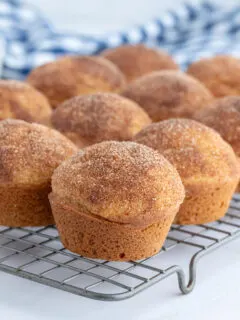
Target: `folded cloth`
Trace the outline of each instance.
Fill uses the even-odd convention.
[[[78,54],[85,55],[96,54],[109,47],[115,47],[124,44],[130,44],[145,43],[151,46],[155,46],[163,48],[173,55],[177,62],[181,65],[183,69],[192,61],[219,53],[230,53],[239,57],[240,49],[240,6],[235,7],[227,10],[214,5],[208,2],[203,2],[199,5],[183,4],[177,11],[169,11],[164,14],[158,19],[152,20],[141,26],[136,26],[128,30],[98,37],[92,37],[80,34],[59,33],[43,15],[35,8],[19,0],[0,0],[0,36],[3,36],[6,42],[6,52],[3,63],[3,77],[8,78],[23,79],[28,73],[33,68],[44,63],[51,61],[64,54]]]

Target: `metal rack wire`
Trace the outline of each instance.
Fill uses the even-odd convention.
[[[161,251],[153,257],[139,261],[121,262],[112,262],[86,258],[72,253],[63,247],[58,237],[58,233],[55,227],[27,228],[16,228],[0,227],[0,270],[50,286],[76,294],[102,300],[120,300],[130,297],[173,274],[177,274],[179,288],[182,293],[186,294],[192,291],[196,282],[196,270],[199,259],[221,246],[240,236],[240,195],[236,194],[233,198],[231,205],[225,217],[213,223],[194,226],[173,226]],[[184,266],[177,263],[180,256],[186,261],[187,271]],[[174,250],[176,254],[171,254]]]

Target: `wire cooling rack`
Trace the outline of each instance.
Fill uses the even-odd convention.
[[[102,300],[121,300],[132,296],[158,282],[176,273],[181,292],[186,294],[192,291],[196,282],[196,270],[199,259],[219,247],[231,241],[240,235],[240,194],[236,194],[233,198],[231,205],[225,217],[213,223],[194,226],[172,226],[166,241],[161,251],[153,257],[139,261],[121,262],[112,262],[86,258],[72,253],[64,248],[58,237],[58,233],[55,227],[27,228],[16,228],[0,227],[0,270],[50,286],[76,294]],[[180,260],[185,262],[179,265]]]

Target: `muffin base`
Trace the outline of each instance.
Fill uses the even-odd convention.
[[[49,197],[53,213],[60,236],[62,242],[66,248],[73,252],[87,257],[115,261],[123,261],[136,260],[148,257],[154,255],[160,250],[167,235],[175,215],[175,211],[172,215],[167,215],[161,219],[158,223],[153,224],[145,228],[138,229],[128,225],[113,222],[88,214],[74,210],[68,205],[52,194]]]
[[[238,182],[238,178],[230,180],[223,183],[210,184],[205,182],[193,185],[189,185],[185,184],[186,194],[185,200],[181,206],[179,211],[174,219],[174,223],[182,225],[191,224],[202,224],[212,222],[223,217],[226,213],[233,195],[236,189]]]
[[[54,224],[54,220],[52,215],[51,210],[50,204],[48,198],[48,194],[50,191],[50,187],[32,188],[23,188],[12,186],[0,186],[0,225],[8,226],[13,227],[36,226],[44,226]]]

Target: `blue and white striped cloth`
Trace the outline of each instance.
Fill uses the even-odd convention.
[[[23,79],[32,68],[55,59],[59,56],[66,54],[95,54],[107,48],[129,43],[133,44],[140,43],[145,43],[151,46],[157,46],[166,50],[175,57],[178,63],[184,68],[192,61],[218,53],[229,53],[240,57],[240,6],[235,7],[228,11],[222,9],[208,2],[204,2],[197,6],[187,4],[183,4],[181,8],[175,12],[171,10],[164,15],[141,26],[134,27],[130,30],[107,35],[103,37],[91,37],[78,34],[68,34],[58,33],[42,14],[32,6],[26,4],[20,0],[0,0],[0,34],[6,39],[6,53],[4,58],[3,71],[3,77],[8,78]]]

